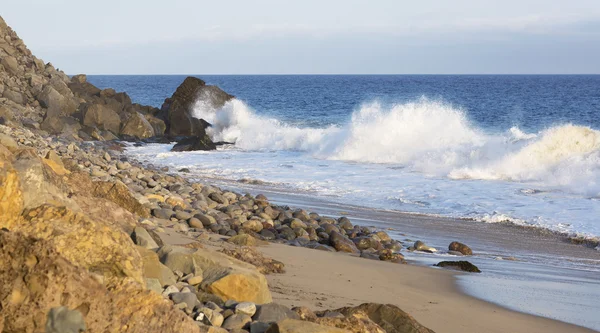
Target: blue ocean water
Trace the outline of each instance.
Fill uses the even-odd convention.
[[[582,237],[597,238],[600,234],[600,111],[600,76],[507,75],[345,76],[208,76],[198,76],[237,97],[220,110],[211,110],[199,104],[193,112],[213,124],[210,134],[216,140],[236,143],[216,152],[170,153],[168,145],[153,145],[131,149],[131,153],[168,165],[189,167],[200,176],[222,181],[245,179],[259,180],[268,185],[330,200],[379,208],[456,217],[465,217],[484,222],[509,222],[542,227]],[[127,92],[135,102],[160,107],[164,99],[172,94],[186,76],[89,76],[89,81],[103,88],[110,87]]]

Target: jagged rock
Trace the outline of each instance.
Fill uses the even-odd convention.
[[[50,241],[27,237],[20,233],[0,231],[0,300],[11,300],[2,303],[0,314],[0,332],[38,332],[46,326],[48,312],[58,304],[77,310],[83,315],[87,328],[91,332],[162,333],[162,332],[175,333],[182,332],[199,333],[199,329],[191,318],[187,317],[183,312],[173,309],[172,304],[153,292],[144,290],[142,286],[125,279],[108,290],[91,274],[82,267],[74,265],[59,254]]]
[[[137,250],[140,255],[142,259],[143,265],[143,274],[144,278],[151,278],[156,279],[160,282],[160,286],[173,285],[177,282],[177,278],[169,268],[161,263],[157,255],[154,251],[138,246]]]
[[[135,243],[137,245],[143,247],[147,249],[157,249],[159,246],[156,242],[151,236],[146,229],[137,226],[132,234],[132,239]]]
[[[143,115],[138,112],[133,112],[128,119],[124,122],[120,132],[121,135],[142,139],[151,137],[155,135],[153,126],[150,123]]]
[[[222,107],[225,103],[234,97],[226,93],[217,87],[206,85],[204,81],[194,77],[187,77],[181,85],[177,89],[171,98],[166,100],[161,109],[162,117],[167,126],[167,134],[174,136],[185,136],[204,135],[207,123],[198,119],[193,117],[193,109],[199,102],[201,107],[205,107],[215,109]]]
[[[88,106],[82,113],[82,125],[90,127],[94,127],[103,130],[111,131],[113,133],[119,133],[121,125],[121,120],[118,114],[112,109],[100,104],[93,104]]]
[[[396,306],[387,304],[366,303],[356,307],[348,307],[335,310],[334,311],[339,312],[348,317],[351,316],[363,317],[365,316],[381,327],[386,333],[433,333],[433,331],[421,325],[411,316]]]
[[[267,329],[266,333],[350,333],[350,331],[333,327],[325,326],[313,323],[307,321],[303,321],[291,319],[285,319],[272,325]]]
[[[63,95],[52,86],[53,85],[47,84],[43,89],[41,93],[37,96],[37,100],[43,108],[46,108],[46,118],[51,117],[68,116],[73,114],[76,110],[78,105],[75,101],[68,96]]]
[[[196,151],[200,150],[204,151],[211,150],[215,150],[216,146],[210,138],[205,133],[197,136],[188,137],[181,140],[170,150],[176,152],[192,151]]]

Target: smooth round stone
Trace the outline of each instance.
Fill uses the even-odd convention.
[[[238,314],[244,314],[249,316],[253,316],[256,312],[256,306],[254,303],[250,302],[240,302],[242,303],[238,303],[235,307],[235,313]]]
[[[189,220],[191,217],[192,219],[192,214],[182,210],[179,210],[175,212],[175,217],[180,220]]]

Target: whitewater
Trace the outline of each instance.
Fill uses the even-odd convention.
[[[129,148],[129,152],[140,158],[179,169],[186,167],[199,177],[230,184],[251,183],[333,201],[375,208],[469,219],[491,223],[504,222],[550,229],[574,237],[597,239],[600,234],[600,204],[600,132],[593,128],[567,123],[553,125],[534,133],[527,133],[516,126],[493,132],[479,127],[470,122],[467,111],[448,102],[421,97],[408,102],[396,103],[369,102],[357,107],[346,122],[322,127],[303,126],[301,122],[291,123],[259,114],[241,100],[235,99],[216,111],[199,102],[195,107],[194,116],[213,124],[207,131],[214,141],[233,142],[215,152],[170,153],[170,145],[155,144]]]

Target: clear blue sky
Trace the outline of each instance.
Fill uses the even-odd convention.
[[[77,0],[5,0],[0,9],[0,14],[19,34],[35,54],[69,73],[108,74],[196,74],[371,73],[375,74],[530,73],[600,73],[600,0],[440,0],[436,1],[422,0],[307,0],[297,1],[275,0],[214,1],[182,0],[106,0],[101,2]]]

